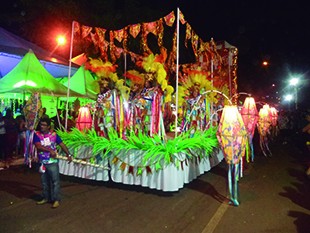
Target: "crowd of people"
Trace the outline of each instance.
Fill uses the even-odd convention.
[[[23,158],[25,150],[26,133],[27,129],[26,124],[26,120],[24,115],[19,113],[17,116],[10,108],[6,108],[4,113],[0,112],[0,160],[4,165],[7,169],[10,165],[11,161],[17,158]],[[65,125],[65,112],[59,108],[56,115],[50,118],[51,120],[51,129],[55,131],[56,130],[63,129]],[[67,130],[70,131],[74,128],[76,124],[77,114],[73,111],[69,111],[67,121]],[[46,113],[46,109],[44,106],[42,109],[41,119],[50,117]],[[41,130],[39,124],[36,129],[37,131]]]
[[[26,130],[25,119],[23,115],[19,115],[14,118],[14,113],[9,107],[5,112],[4,117],[1,111],[0,114],[0,160],[4,161],[6,167],[10,166],[9,165],[9,161],[19,156],[19,155],[23,155],[23,150],[25,142],[25,134]]]

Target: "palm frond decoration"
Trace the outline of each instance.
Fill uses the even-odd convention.
[[[71,132],[68,133],[60,130],[56,131],[57,133],[66,145],[70,147],[78,147],[82,145],[89,146],[92,144],[88,139],[85,132],[82,132],[77,129],[78,128],[73,128]]]
[[[131,132],[127,135],[127,139],[120,138],[118,133],[114,130],[110,130],[108,133],[108,138],[102,137],[97,135],[96,131],[90,130],[86,132],[82,132],[75,128],[70,133],[61,131],[57,131],[57,132],[67,146],[75,149],[84,146],[92,147],[92,161],[95,161],[96,156],[100,155],[104,158],[108,158],[111,156],[116,156],[122,151],[128,152],[130,150],[139,150],[144,152],[142,156],[142,166],[148,166],[155,165],[156,170],[160,169],[164,166],[172,163],[178,167],[180,164],[180,160],[177,155],[181,153],[185,154],[188,159],[195,157],[211,156],[214,149],[218,147],[218,143],[216,135],[217,129],[212,127],[204,131],[197,131],[192,135],[190,135],[190,131],[185,132],[172,139],[166,141],[158,135],[151,137],[140,132],[136,135],[135,133]]]

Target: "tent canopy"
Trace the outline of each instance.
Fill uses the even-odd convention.
[[[60,77],[68,75],[68,61],[62,57],[56,55],[28,41],[13,34],[1,27],[0,28],[0,77],[4,76],[12,70],[29,50],[30,49],[35,53],[37,57],[41,62],[47,71],[53,75],[53,77]],[[75,73],[78,68],[74,63],[71,68],[71,74]]]
[[[67,94],[67,87],[59,83],[43,66],[40,62],[35,55],[32,50],[30,50],[15,67],[6,75],[0,80],[0,93],[4,93],[8,92],[15,93],[29,93],[38,92],[45,95],[66,96]],[[82,97],[84,96],[73,91],[70,91],[70,96]]]
[[[89,70],[85,70],[84,65],[77,70],[77,71],[70,79],[70,89],[78,93],[82,94],[82,95],[91,99],[96,99],[99,92],[99,86],[95,79],[95,78]],[[67,80],[62,84],[68,87],[68,80]]]

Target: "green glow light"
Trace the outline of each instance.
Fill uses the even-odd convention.
[[[23,80],[19,82],[13,85],[15,86],[12,87],[17,88],[24,86],[28,86],[35,87],[38,85],[36,83],[30,80]]]

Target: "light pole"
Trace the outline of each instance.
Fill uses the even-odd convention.
[[[294,96],[295,104],[295,110],[299,109],[298,108],[298,99],[297,86],[299,82],[299,79],[297,78],[292,78],[290,81],[290,85],[294,87],[295,97]]]

